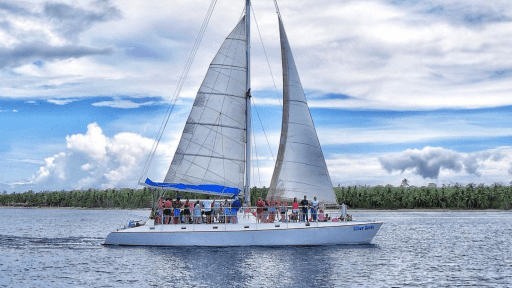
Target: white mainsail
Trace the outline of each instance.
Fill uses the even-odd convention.
[[[163,183],[154,183],[160,186],[175,189],[197,190],[202,193],[225,194],[238,194],[243,188],[245,167],[246,91],[247,58],[246,51],[246,22],[244,16],[226,39],[211,63],[197,95],[191,111],[185,125],[181,139]]]
[[[268,197],[274,197],[278,199],[292,199],[296,197],[300,200],[305,194],[310,200],[316,195],[319,201],[335,203],[336,199],[323,154],[300,80],[289,43],[281,19],[279,18],[281,48],[283,73],[283,113],[281,133],[278,155],[269,190]]]

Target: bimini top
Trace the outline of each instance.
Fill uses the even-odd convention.
[[[143,185],[153,187],[158,187],[166,189],[171,189],[180,190],[186,192],[193,192],[197,193],[218,195],[229,196],[233,197],[238,195],[241,191],[239,188],[216,185],[210,184],[212,185],[193,185],[178,183],[152,182],[148,177]]]

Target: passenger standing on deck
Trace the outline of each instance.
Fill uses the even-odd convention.
[[[224,223],[229,223],[230,213],[230,206],[228,200],[226,199],[223,205],[223,219]]]
[[[184,204],[183,217],[184,215],[184,221],[186,224],[190,224],[190,210],[191,204],[189,200],[190,199],[186,199],[186,202]]]
[[[269,202],[269,222],[273,222],[275,221],[276,211],[276,207],[275,209],[276,204],[276,200],[275,202],[274,197],[271,197],[270,201]]]
[[[211,223],[212,205],[212,201],[211,201],[209,196],[208,196],[207,195],[206,200],[203,201],[203,205],[205,213],[207,225]]]
[[[238,197],[235,197],[235,201],[232,202],[231,207],[231,222],[232,224],[236,224],[237,222],[237,215],[238,211],[242,205]]]
[[[174,219],[173,223],[176,224],[180,223],[181,214],[181,210],[182,206],[180,196],[178,196],[178,197],[174,203],[173,202],[174,214]]]
[[[265,204],[262,199],[262,197],[259,197],[259,199],[256,204],[257,208],[257,217],[258,223],[262,221],[263,215],[263,208],[265,205]]]
[[[307,199],[307,198],[306,194],[304,197],[304,201],[303,199],[300,204],[302,205],[302,214],[301,221],[304,222],[309,222],[308,213],[308,209],[309,203]]]
[[[213,215],[214,221],[219,221],[220,205],[220,200],[218,201],[217,202],[214,198],[213,202],[212,207],[213,205]]]
[[[167,198],[164,205],[164,224],[168,224],[170,220],[171,214],[172,214],[171,211],[172,203],[170,198]]]
[[[201,223],[201,208],[199,200],[197,200],[197,201],[194,208],[194,222],[197,224]]]
[[[297,199],[295,196],[294,201],[292,204],[292,215],[290,216],[290,220],[298,221],[299,220],[298,216],[299,208],[298,210],[299,204]]]
[[[312,216],[312,220],[315,221],[317,220],[317,216],[319,207],[319,201],[317,201],[317,197],[315,195],[314,199],[311,204],[312,204],[311,211]]]
[[[263,199],[264,204],[263,211],[263,222],[266,223],[268,222],[268,217],[269,211],[268,213],[269,208],[268,205],[269,207],[268,201],[267,203],[266,199]]]
[[[288,222],[286,216],[287,211],[288,209],[287,204],[288,206],[287,202],[285,202],[281,204],[280,207],[281,218],[281,222]]]

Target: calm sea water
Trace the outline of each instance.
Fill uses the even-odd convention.
[[[107,234],[131,219],[144,219],[149,211],[45,209],[0,209],[0,287],[147,287],[151,286],[230,287],[386,287],[396,286],[431,287],[449,286],[512,287],[512,212],[352,212],[356,219],[384,220],[384,224],[370,245],[346,245],[319,247],[183,248],[113,247],[101,246]]]

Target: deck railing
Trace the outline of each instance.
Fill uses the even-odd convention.
[[[352,221],[351,216],[346,214],[344,218],[340,209],[332,210],[332,204],[329,210],[323,210],[323,207],[314,207],[310,206],[306,208],[302,207],[293,210],[291,206],[274,206],[256,207],[252,206],[248,207],[244,206],[239,208],[223,207],[213,207],[209,209],[203,207],[197,208],[163,208],[153,212],[153,216],[155,225],[190,224],[234,224],[238,223],[240,218],[248,218],[252,216],[256,217],[256,223],[272,223],[315,222],[313,223],[321,222]]]

